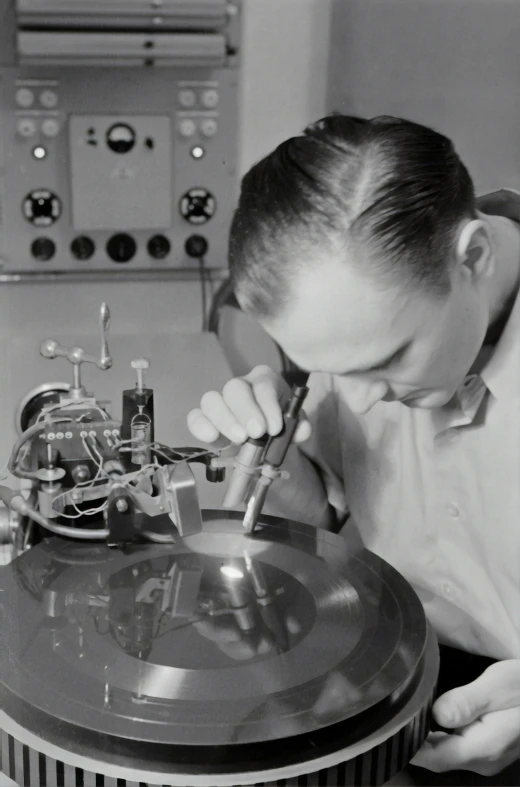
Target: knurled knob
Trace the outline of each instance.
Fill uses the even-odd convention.
[[[143,358],[139,358],[131,361],[131,367],[136,370],[145,370],[149,368],[149,362],[147,359]]]

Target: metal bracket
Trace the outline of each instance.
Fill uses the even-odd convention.
[[[176,527],[181,537],[201,532],[203,528],[202,519],[195,478],[193,473],[188,463],[181,463],[173,467],[168,468],[168,481],[166,487],[166,493],[172,504],[172,510],[169,516]]]

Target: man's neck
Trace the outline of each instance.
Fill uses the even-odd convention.
[[[483,215],[482,217],[491,225],[496,245],[496,269],[491,284],[489,293],[490,315],[489,329],[486,335],[485,344],[496,344],[507,322],[517,296],[520,285],[520,225],[504,217]]]

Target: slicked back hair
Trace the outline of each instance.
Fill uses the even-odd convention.
[[[475,193],[471,177],[448,138],[429,128],[400,118],[380,117],[371,120],[335,114],[321,120],[306,129],[302,135],[288,139],[253,167],[243,178],[239,203],[231,225],[229,251],[232,282],[241,305],[256,317],[277,317],[291,298],[291,282],[299,272],[326,254],[340,255],[346,249],[357,268],[383,286],[391,281],[409,287],[422,287],[441,295],[449,291],[454,236],[461,220],[476,217]]]

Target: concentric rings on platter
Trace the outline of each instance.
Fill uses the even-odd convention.
[[[428,630],[422,607],[413,590],[394,569],[371,553],[336,535],[274,517],[264,517],[253,537],[245,535],[238,512],[205,511],[203,532],[168,544],[142,544],[120,549],[50,539],[25,553],[2,572],[0,582],[4,603],[1,622],[5,646],[0,657],[0,678],[4,705],[12,717],[40,714],[64,730],[110,752],[130,750],[144,762],[159,755],[163,745],[188,768],[236,769],[239,763],[254,762],[260,754],[273,762],[295,761],[296,753],[315,747],[317,754],[359,744],[406,706],[423,677]]]

